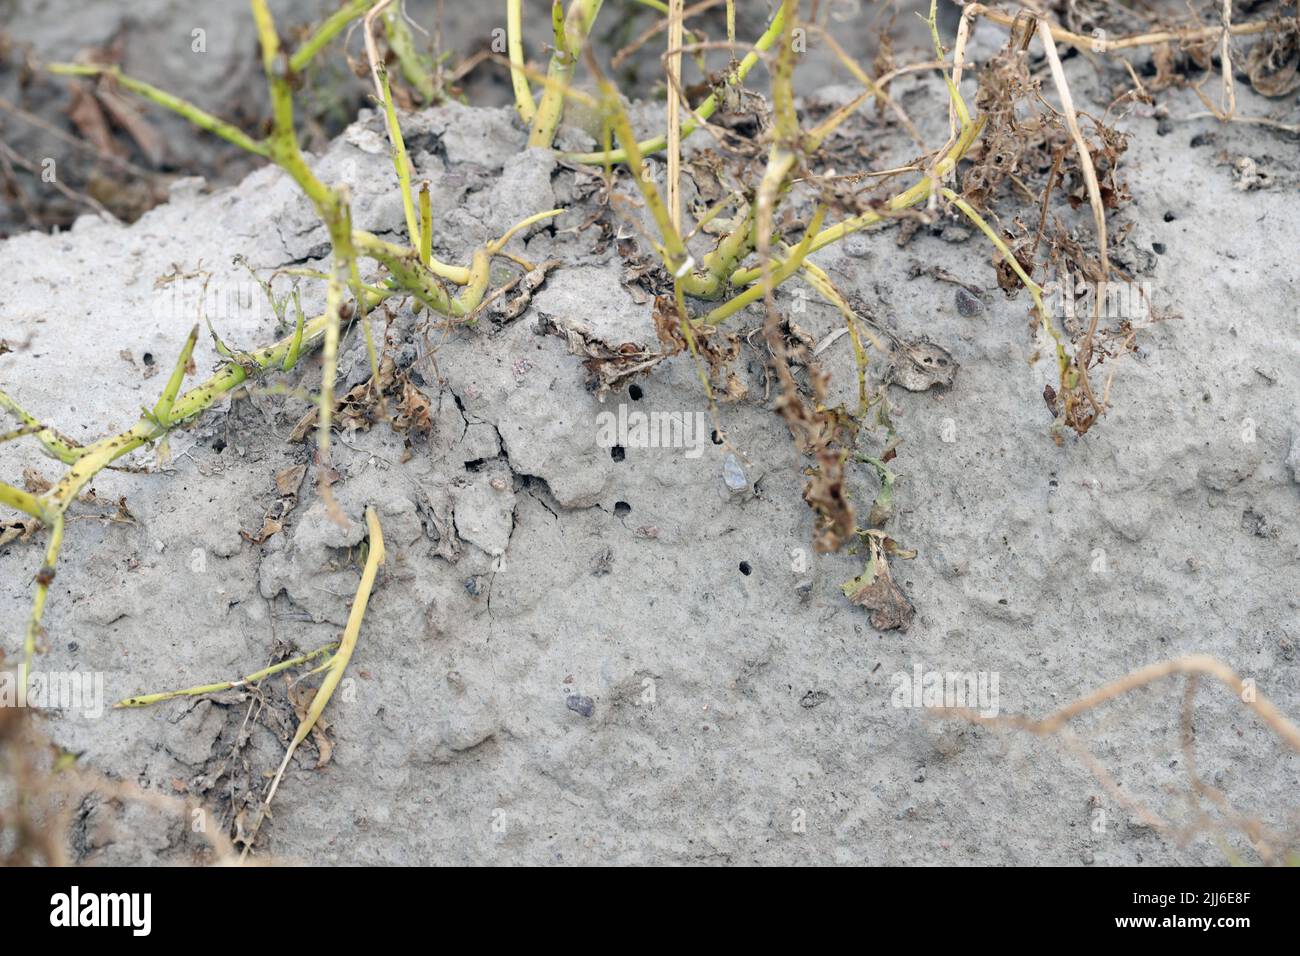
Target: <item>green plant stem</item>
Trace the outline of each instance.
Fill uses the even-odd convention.
[[[420,96],[423,103],[432,104],[437,96],[433,77],[421,61],[421,56],[417,50],[411,33],[399,10],[390,9],[384,12],[383,16],[386,35],[390,49],[397,58],[402,77]]]
[[[271,159],[291,176],[311,202],[330,234],[332,251],[330,277],[327,284],[324,343],[317,433],[321,462],[328,462],[334,390],[344,288],[354,277],[354,259],[350,215],[344,191],[328,188],[313,172],[301,152],[294,126],[294,107],[288,62],[281,49],[277,32],[265,0],[250,0],[261,46],[263,65],[270,92],[273,126],[267,140]],[[364,313],[364,301],[360,297],[355,305]]]
[[[755,43],[750,52],[737,64],[726,80],[727,85],[739,85],[760,60],[763,53],[770,49],[783,32],[786,14],[795,0],[784,0],[765,31]],[[562,157],[569,161],[595,165],[610,163],[629,163],[629,155],[625,148],[616,150],[585,153],[562,153]],[[711,94],[692,111],[692,116],[681,125],[681,139],[685,139],[699,127],[699,119],[708,120],[721,104],[717,92]],[[663,151],[667,145],[667,136],[659,136],[637,143],[639,154],[644,156]]]
[[[74,463],[86,451],[80,446],[76,445],[73,441],[44,425],[24,409],[6,393],[0,389],[0,407],[14,416],[25,426],[36,429],[34,435],[49,454],[66,464]]]
[[[47,514],[38,497],[30,493],[0,481],[0,504],[23,512],[38,519],[45,520]]]
[[[41,430],[40,425],[24,425],[6,432],[0,433],[0,444],[19,439],[25,437],[38,434]]]
[[[866,415],[869,405],[867,378],[869,359],[855,313],[845,298],[835,286],[828,274],[814,263],[805,259],[800,268],[806,281],[824,298],[838,309],[845,322],[845,326],[852,343],[858,380],[859,400],[857,415],[859,419]],[[873,344],[880,349],[882,344],[873,339]]]
[[[320,51],[355,19],[365,14],[377,0],[352,0],[354,1],[330,15],[294,53],[290,60],[290,67],[294,73],[300,73]]]
[[[388,130],[393,149],[392,157],[397,175],[410,242],[413,247],[419,248],[421,243],[421,231],[414,200],[411,182],[411,165],[405,146],[392,97],[390,83],[386,68],[380,63],[376,68],[378,72],[383,93],[383,102]]]
[[[235,126],[216,117],[193,104],[144,82],[123,74],[118,67],[112,65],[53,63],[46,66],[49,72],[59,75],[88,76],[109,75],[122,87],[182,116],[197,127],[212,133],[253,154],[269,158],[269,148],[267,142],[254,140]]]
[[[170,419],[172,408],[181,386],[194,348],[198,338],[199,328],[196,323],[192,328],[182,348],[181,352],[165,387],[153,411],[154,418],[161,422],[166,422]]]
[[[337,650],[326,664],[326,675],[311,702],[294,735],[278,770],[273,779],[240,858],[246,856],[261,824],[267,814],[284,773],[295,751],[316,724],[337,687],[354,651],[362,622],[379,568],[385,561],[386,555],[381,526],[375,508],[367,507],[365,515],[368,531],[368,552],[360,581],[350,609],[348,620]]]
[[[628,157],[627,163],[640,193],[660,233],[662,240],[660,251],[670,272],[678,279],[687,278],[676,274],[690,261],[690,255],[655,184],[647,172],[629,118],[616,89],[604,74],[597,72],[597,81],[606,115],[620,144]],[[599,71],[593,57],[590,62],[593,72]],[[693,295],[694,291],[687,289],[687,294]]]
[[[293,300],[296,318],[295,329],[287,351],[281,363],[281,369],[286,372],[292,370],[296,365],[301,350],[305,323],[305,317],[296,283],[293,290]]]
[[[114,709],[136,708],[149,706],[171,699],[217,693],[236,688],[258,683],[268,677],[303,665],[336,649],[339,645],[338,640],[310,652],[275,664],[238,679],[165,692],[135,696],[118,701],[113,705]]]
[[[419,198],[420,232],[420,254],[421,260],[425,266],[429,267],[432,260],[432,219],[431,200],[428,180],[422,183]]]
[[[451,299],[439,278],[433,271],[425,266],[418,251],[386,242],[368,233],[359,232],[354,237],[355,246],[358,252],[379,262],[386,267],[400,286],[429,308],[444,315],[451,314]]]
[[[18,674],[18,685],[23,688],[27,687],[32,662],[36,649],[38,636],[42,631],[41,622],[50,584],[54,578],[57,563],[62,544],[65,520],[61,510],[50,523],[50,538],[48,542],[43,565],[37,577],[37,586],[33,601],[25,636],[23,655]]]
[[[774,124],[774,137],[767,164],[756,194],[755,209],[755,234],[762,285],[760,291],[770,305],[776,282],[772,267],[771,242],[778,196],[785,187],[790,174],[797,162],[800,130],[794,104],[793,81],[794,59],[794,31],[797,26],[798,5],[786,15],[781,44],[772,74],[772,89]],[[810,228],[805,238],[804,246],[816,232]],[[769,323],[775,321],[775,313],[769,307]],[[725,317],[727,313],[725,306],[714,312]],[[732,301],[745,302],[745,292]],[[818,229],[822,220],[818,217]]]
[[[925,201],[933,190],[935,181],[954,168],[978,135],[985,121],[982,117],[973,119],[971,124],[963,129],[958,139],[943,158],[934,165],[934,179],[929,175],[924,176],[909,189],[891,198],[886,204],[886,213],[873,210],[840,222],[823,230],[815,237],[809,250],[809,255],[838,241],[848,234],[890,219],[889,213],[897,213]],[[761,269],[740,269],[731,276],[732,287],[745,287],[761,277]]]
[[[199,127],[223,136],[280,166],[298,185],[328,229],[332,247],[331,266],[325,277],[327,306],[323,314],[307,322],[295,293],[296,322],[293,332],[275,344],[250,352],[236,352],[215,341],[229,363],[204,383],[181,394],[180,389],[196,343],[197,327],[190,333],[159,401],[129,429],[81,448],[39,422],[1,391],[0,407],[19,418],[24,434],[33,434],[51,454],[69,466],[57,484],[38,497],[0,481],[0,502],[41,520],[52,529],[45,567],[39,577],[24,649],[24,673],[29,671],[54,565],[61,547],[65,512],[97,473],[132,451],[165,439],[169,432],[264,370],[293,368],[302,353],[321,347],[324,352],[318,431],[322,452],[327,450],[345,288],[351,285],[366,339],[372,374],[378,376],[378,359],[365,315],[376,305],[399,291],[410,293],[446,316],[467,317],[482,303],[489,283],[491,259],[519,229],[560,212],[552,210],[528,217],[497,240],[474,252],[469,267],[451,267],[431,258],[431,215],[425,201],[424,224],[416,226],[409,249],[389,244],[363,231],[353,230],[347,189],[327,187],[313,172],[301,152],[294,129],[291,62],[283,53],[265,0],[250,0],[271,98],[273,122],[271,133],[259,143],[192,106],[140,82],[126,80],[113,68],[69,65],[62,71],[74,75],[114,74],[130,89],[189,118]],[[362,9],[373,5],[353,3],[319,30],[294,62],[304,63]],[[365,254],[388,268],[395,281],[380,288],[363,285],[357,265],[357,254]],[[464,287],[455,300],[449,297],[438,277]]]
[[[941,63],[940,70],[948,91],[950,100],[957,113],[958,120],[963,128],[969,126],[971,121],[966,105],[955,85],[944,63],[946,55],[938,32],[937,19],[937,0],[931,0],[929,14],[925,17],[931,36],[936,58]]]
[[[525,124],[532,125],[537,109],[527,76],[522,35],[522,0],[507,0],[507,44],[508,56],[511,67],[511,78],[517,111]]]
[[[764,297],[797,271],[810,251],[815,232],[819,229],[825,214],[825,208],[819,205],[804,237],[787,258],[781,259],[770,257],[769,281],[751,286],[705,315],[702,321],[708,324],[717,325],[747,306]]]
[[[85,447],[85,452],[57,484],[40,497],[44,505],[53,514],[62,514],[82,491],[85,485],[102,469],[133,450],[161,439],[167,432],[194,417],[252,377],[274,367],[279,367],[299,336],[295,333],[269,346],[242,354],[242,362],[231,362],[202,384],[179,395],[172,406],[168,420],[160,422],[153,414],[143,415],[133,427],[117,435],[107,437]],[[305,323],[299,343],[301,351],[310,351],[322,345],[328,323],[327,315],[322,315]],[[372,308],[384,297],[372,295],[368,303]]]
[[[1052,324],[1041,295],[1041,287],[1029,277],[1013,253],[977,211],[951,189],[944,188],[941,193],[985,234],[1028,290],[1033,301],[1044,331],[1053,339],[1059,368],[1064,384],[1069,366],[1069,362],[1062,337]]]
[[[547,81],[536,109],[528,141],[530,147],[551,148],[563,115],[565,93],[572,77],[574,68],[602,4],[602,0],[573,0],[566,16],[561,0],[553,0],[552,13],[555,47],[548,69]]]

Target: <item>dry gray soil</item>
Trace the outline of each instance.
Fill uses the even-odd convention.
[[[102,520],[111,507],[76,506],[46,617],[50,647],[39,668],[104,674],[107,699],[234,677],[339,634],[355,587],[364,507],[377,506],[389,551],[346,682],[327,710],[333,758],[320,770],[310,746],[291,765],[258,852],[316,863],[563,863],[1218,864],[1231,850],[1258,859],[1239,836],[1163,831],[1140,820],[1136,800],[1179,829],[1195,823],[1179,726],[1180,682],[1165,680],[1079,718],[1075,729],[1118,788],[1110,792],[1063,743],[896,705],[895,674],[974,671],[997,680],[999,713],[1040,716],[1137,666],[1200,652],[1222,660],[1299,719],[1300,385],[1296,251],[1300,172],[1294,140],[1262,128],[1177,120],[1201,106],[1189,93],[1169,96],[1170,123],[1139,110],[1125,119],[1130,203],[1110,226],[1132,225],[1114,258],[1149,285],[1164,320],[1140,323],[1135,351],[1106,364],[1112,409],[1086,437],[1054,442],[1042,388],[1056,377],[1028,323],[1027,300],[996,288],[988,243],[958,220],[936,222],[900,246],[897,228],[868,232],[818,253],[815,260],[900,340],[938,343],[960,366],[949,388],[890,392],[902,438],[894,537],[918,554],[893,572],[917,608],[910,630],[878,632],[838,586],[862,570],[862,556],[813,554],[801,459],[765,393],[763,351],[744,345],[736,369],[749,394],[719,413],[746,472],[741,491],[724,482],[725,448],[628,448],[620,461],[598,442],[597,414],[608,409],[709,413],[692,363],[680,356],[601,405],[562,337],[539,334],[539,322],[585,327],[611,342],[654,340],[650,311],[623,283],[625,260],[579,227],[592,212],[591,177],[530,151],[509,110],[450,106],[403,118],[418,175],[433,180],[438,254],[455,261],[521,215],[563,204],[569,211],[511,247],[531,259],[563,262],[518,319],[425,336],[409,309],[393,309],[385,343],[431,401],[432,433],[417,439],[384,426],[338,434],[335,492],[353,526],[333,524],[308,477],[280,531],[255,544],[267,514],[284,506],[274,476],[310,458],[288,437],[320,375],[318,362],[223,403],[174,439],[166,466],[100,475],[93,487],[104,502],[125,496],[131,522]],[[158,308],[160,276],[205,271],[218,286],[247,279],[236,254],[261,271],[320,262],[326,235],[285,175],[263,168],[236,186],[207,193],[193,180],[129,228],[84,217],[69,234],[24,234],[0,244],[0,338],[22,346],[0,358],[0,383],[35,414],[83,442],[128,426],[158,392],[195,313]],[[224,823],[279,762],[294,714],[279,680],[261,689],[88,717],[71,711],[43,718],[46,731],[92,769],[151,788],[200,796]],[[1198,698],[1194,744],[1199,775],[1293,848],[1300,837],[1300,760],[1229,692],[1207,682]],[[160,864],[202,860],[206,846],[180,818],[89,798],[74,811],[73,858],[89,864]],[[352,186],[357,226],[400,237],[402,218],[379,118],[366,114],[313,162],[322,177]],[[43,538],[0,548],[0,633],[11,656],[19,645]],[[947,106],[936,83],[908,79],[894,91],[932,143],[944,139]],[[271,342],[278,324],[265,306],[223,314],[218,329],[237,348]],[[819,342],[840,325],[836,311],[788,285],[777,300]],[[850,343],[841,337],[823,353],[836,399],[856,400]],[[4,445],[4,478],[58,471],[29,446]],[[1070,73],[1080,105],[1105,104],[1100,75],[1075,59]],[[363,345],[349,338],[342,366],[349,385],[368,376]],[[908,155],[907,140],[895,129],[872,134],[875,155]],[[864,464],[849,481],[863,513],[878,487]],[[1269,177],[1246,190],[1236,162],[1245,156]],[[207,340],[195,352],[200,377],[219,363]],[[1271,105],[1239,89],[1238,110],[1259,115]],[[924,271],[937,264],[968,286],[966,293]],[[1081,240],[1092,234],[1086,205],[1073,223]],[[742,333],[762,323],[756,309],[739,317]]]

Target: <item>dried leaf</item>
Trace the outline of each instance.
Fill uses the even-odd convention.
[[[493,304],[493,319],[501,324],[514,320],[524,313],[536,292],[542,287],[549,272],[560,265],[559,260],[548,260],[504,288]]]
[[[1269,98],[1285,97],[1300,88],[1300,34],[1292,31],[1279,33],[1272,41],[1261,40],[1252,47],[1247,57],[1247,73],[1251,84],[1255,91]]]
[[[120,158],[125,156],[125,149],[114,140],[102,109],[88,84],[81,82],[71,84],[72,101],[67,110],[67,115],[83,137],[102,153]]]
[[[36,518],[23,518],[0,523],[0,548],[16,540],[26,542],[42,526]]]
[[[260,545],[272,536],[282,530],[283,526],[282,522],[272,518],[268,515],[264,520],[263,526],[257,534],[253,535],[241,529],[240,534],[246,541],[256,545]]]
[[[311,737],[318,750],[318,758],[314,769],[321,769],[330,762],[334,748],[326,733],[329,728],[329,722],[318,716],[311,728]],[[317,694],[317,689],[312,687],[300,687],[290,684],[288,694],[296,715],[300,723],[308,718],[310,706]]]
[[[883,631],[897,629],[906,633],[915,615],[915,608],[907,597],[892,579],[884,544],[877,540],[876,536],[868,536],[868,542],[871,552],[871,557],[866,569],[861,576],[844,583],[841,587],[847,598],[853,603],[864,607],[871,611],[870,622],[875,629]]]
[[[403,376],[401,396],[398,402],[398,413],[392,422],[394,430],[403,431],[410,431],[420,434],[428,434],[433,429],[433,421],[431,411],[431,404],[428,398],[406,378]]]
[[[960,366],[945,349],[924,339],[908,343],[900,342],[891,355],[893,363],[886,376],[887,381],[897,384],[909,391],[921,392],[937,386],[946,388],[951,386]]]
[[[627,342],[614,346],[600,339],[587,327],[575,322],[565,323],[543,314],[539,317],[538,332],[564,338],[572,354],[584,357],[582,363],[591,375],[586,387],[601,399],[611,391],[618,391],[633,378],[647,372],[677,350],[657,352],[642,344]]]
[[[275,483],[279,494],[287,496],[297,494],[307,470],[307,466],[305,463],[283,469],[275,473]]]
[[[24,484],[26,491],[32,494],[40,495],[50,490],[53,485],[38,472],[29,467],[23,469],[23,474]]]
[[[114,91],[101,85],[96,92],[97,98],[116,124],[128,133],[152,165],[159,165],[164,157],[165,144],[163,138],[136,108],[133,104]]]
[[[288,441],[292,443],[302,442],[315,426],[319,416],[319,408],[313,407],[298,420],[290,434]]]
[[[856,517],[844,485],[844,454],[832,446],[820,448],[816,453],[818,464],[807,470],[809,478],[803,493],[803,499],[815,513],[814,548],[821,553],[830,553],[838,550],[852,534],[856,525]]]

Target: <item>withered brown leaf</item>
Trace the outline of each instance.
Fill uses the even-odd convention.
[[[913,392],[921,392],[936,387],[951,387],[960,366],[945,349],[923,338],[913,342],[898,342],[892,353],[892,364],[887,374],[887,380]]]
[[[868,536],[868,543],[871,555],[864,574],[841,585],[844,594],[851,602],[872,611],[869,621],[876,629],[882,631],[896,629],[905,632],[909,629],[915,614],[915,608],[908,598],[893,580],[884,546],[875,536]]]

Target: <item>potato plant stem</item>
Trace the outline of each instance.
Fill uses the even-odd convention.
[[[794,0],[783,0],[765,31],[755,43],[753,48],[735,67],[726,80],[727,85],[732,86],[740,84],[782,33],[786,15]],[[629,163],[629,155],[626,149],[585,153],[562,153],[563,159],[588,164]],[[692,111],[692,116],[681,125],[681,138],[685,139],[699,127],[696,117],[706,120],[712,116],[720,104],[718,94],[714,91]],[[662,151],[667,147],[667,136],[658,136],[636,144],[642,157]]]
[[[50,584],[55,576],[55,570],[62,544],[65,520],[61,511],[54,516],[50,527],[51,531],[42,567],[38,573],[36,580],[37,584],[25,636],[23,654],[18,673],[18,687],[26,688],[41,629],[41,622]]]
[[[381,526],[375,508],[368,507],[365,514],[368,531],[368,551],[360,582],[352,603],[346,627],[338,647],[325,666],[326,675],[313,698],[290,743],[280,766],[273,779],[240,859],[245,857],[260,826],[269,811],[273,799],[293,754],[315,726],[338,685],[354,651],[362,622],[379,568],[385,561],[386,555]]]
[[[199,128],[216,135],[253,154],[269,158],[270,150],[267,142],[255,140],[233,125],[218,118],[191,103],[144,82],[123,74],[117,66],[89,64],[53,63],[47,65],[48,72],[58,75],[83,76],[110,76],[122,87],[180,115]]]
[[[295,52],[290,60],[290,67],[294,73],[299,73],[306,67],[319,51],[348,26],[353,20],[362,15],[374,4],[375,0],[354,0],[328,17]]]
[[[534,115],[528,143],[530,147],[551,148],[563,115],[565,91],[569,86],[578,57],[581,53],[603,0],[573,0],[566,16],[561,0],[553,0],[552,15],[555,47],[548,70],[547,81]]]
[[[507,45],[508,55],[511,66],[511,77],[517,111],[525,124],[532,125],[537,108],[530,86],[525,68],[526,62],[523,49],[522,30],[522,0],[507,0]]]
[[[408,157],[392,97],[390,82],[386,68],[380,63],[377,67],[381,86],[387,126],[393,149],[392,156],[397,176],[410,243],[414,247],[419,247],[421,238],[421,232],[411,185],[411,165]]]
[[[37,496],[3,482],[0,482],[0,504],[23,512],[33,517],[44,520],[47,514],[42,504]]]
[[[434,102],[437,92],[433,76],[422,61],[409,28],[400,10],[390,9],[384,13],[385,34],[391,51],[396,58],[403,78],[419,95],[423,103],[430,104]]]
[[[236,688],[258,683],[266,678],[290,669],[298,667],[330,652],[338,647],[339,642],[335,641],[313,651],[275,664],[238,679],[165,692],[135,696],[121,700],[113,705],[114,709],[136,708],[148,706],[175,698],[217,693]]]
[[[70,464],[78,459],[86,451],[82,447],[43,424],[24,409],[5,392],[0,389],[0,409],[7,411],[15,417],[25,426],[35,429],[33,434],[49,454],[66,464]]]

